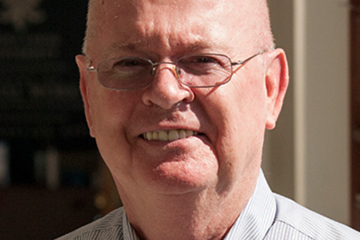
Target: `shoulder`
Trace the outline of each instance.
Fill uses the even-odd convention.
[[[334,221],[303,207],[291,200],[276,194],[275,196],[277,207],[277,213],[273,224],[269,231],[266,239],[314,239],[319,240],[338,239],[345,240],[360,239],[360,233],[354,230],[349,227]]]
[[[105,216],[95,221],[76,230],[57,239],[58,240],[62,240],[83,239],[91,240],[102,239],[123,239],[123,220],[125,216],[125,212],[123,208],[118,208]]]

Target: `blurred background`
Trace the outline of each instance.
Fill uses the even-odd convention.
[[[78,87],[78,75],[74,56],[80,53],[85,27],[87,0],[0,0],[0,206],[0,239],[52,239],[77,228],[107,213],[121,204],[108,171],[101,160],[93,140],[89,137]],[[360,230],[360,78],[360,0],[269,0],[272,24],[277,46],[285,49],[290,67],[291,82],[283,110],[276,129],[266,134],[263,168],[273,190],[291,198],[313,210]]]
[[[52,239],[85,224],[106,213],[120,203],[113,188],[112,181],[100,159],[94,141],[89,136],[78,86],[78,73],[74,57],[81,52],[82,41],[84,36],[87,5],[87,0],[17,0],[0,0],[0,176],[0,239]]]

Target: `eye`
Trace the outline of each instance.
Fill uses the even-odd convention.
[[[101,65],[99,65],[99,70],[103,75],[104,76],[108,76],[105,78],[120,79],[127,79],[127,78],[131,79],[135,76],[139,76],[138,77],[142,76],[147,73],[151,64],[148,60],[140,58],[134,57],[128,57],[124,58],[119,58],[111,59],[106,61]]]
[[[191,56],[185,57],[180,60],[180,64],[197,68],[197,67],[202,68],[215,68],[222,67],[226,64],[226,60],[228,59],[222,59],[221,56],[213,55],[195,55]]]
[[[227,67],[229,61],[226,57],[219,55],[203,54],[205,55],[197,55],[187,56],[180,59],[178,65],[179,69],[191,75],[196,76],[212,74],[215,72],[220,71],[228,70],[228,65]]]
[[[114,61],[113,65],[113,69],[117,69],[122,70],[129,68],[144,68],[149,66],[150,65],[146,60],[138,58],[124,58]]]
[[[194,57],[192,60],[191,58],[192,62],[193,63],[217,63],[219,62],[216,58],[208,56],[196,56],[198,57]]]

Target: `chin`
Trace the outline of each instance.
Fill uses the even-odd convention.
[[[166,162],[159,165],[149,171],[143,175],[145,183],[151,191],[164,194],[182,194],[186,193],[202,191],[210,186],[215,186],[217,179],[218,168],[208,163],[202,164],[199,162],[194,162],[174,161],[172,162]]]

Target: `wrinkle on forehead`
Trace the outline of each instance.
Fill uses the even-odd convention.
[[[146,48],[150,48],[148,47],[155,43],[154,42],[147,39],[143,39],[133,42],[117,43],[112,44],[105,54],[108,58],[110,57],[112,53],[121,52],[134,52],[141,51],[143,46],[146,46]],[[187,52],[193,52],[200,51],[204,49],[208,49],[212,47],[216,46],[217,43],[211,43],[199,40],[200,41],[195,41],[191,43],[186,45],[184,51]]]
[[[128,21],[132,21],[141,20],[143,16],[147,14],[146,9],[149,9],[149,6],[155,5],[162,9],[161,6],[167,6],[171,8],[171,12],[157,12],[162,15],[165,14],[169,14],[169,19],[175,17],[172,13],[181,12],[185,12],[192,15],[191,10],[198,15],[202,15],[204,10],[219,9],[221,4],[225,0],[198,0],[194,1],[190,0],[179,1],[173,0],[89,0],[88,17],[88,27],[92,28],[92,26],[105,26],[102,24],[107,23],[105,19],[109,19],[109,17],[116,19],[120,17],[127,19]],[[202,11],[198,11],[200,6],[202,7]]]
[[[145,0],[137,0],[133,1],[125,0],[104,2],[100,0],[91,0],[89,7],[87,35],[85,41],[100,40],[105,30],[107,35],[116,36],[115,38],[119,41],[118,45],[128,48],[135,46],[154,44],[162,44],[169,47],[172,45],[181,44],[185,35],[191,36],[190,48],[195,48],[198,46],[204,47],[205,43],[201,38],[201,32],[198,28],[204,28],[205,20],[212,17],[211,13],[221,8],[220,1],[206,0],[200,0],[196,1],[197,6],[201,2],[205,2],[207,6],[202,8],[205,11],[198,12],[199,7],[189,4],[171,4],[177,1]],[[146,42],[151,39],[155,42]],[[186,16],[192,16],[191,20]],[[88,49],[85,45],[85,53]],[[182,2],[190,2],[186,0]]]
[[[149,30],[161,30],[159,26],[163,28],[161,33],[166,33],[167,26],[169,35],[173,34],[173,38],[177,37],[174,33],[183,31],[192,32],[188,27],[195,25],[188,23],[187,28],[182,26],[181,21],[189,21],[186,16],[197,16],[197,24],[203,24],[211,32],[214,23],[214,19],[221,17],[217,22],[224,28],[230,29],[234,33],[234,37],[240,32],[248,28],[252,36],[246,36],[251,39],[250,44],[257,40],[259,47],[265,44],[267,48],[271,48],[273,44],[268,11],[266,0],[185,0],[181,1],[171,0],[90,0],[89,4],[88,25],[84,48],[86,54],[87,50],[87,43],[94,39],[100,37],[103,28],[112,24],[119,18],[124,19],[129,23],[134,24],[143,21],[147,23],[136,27],[143,27],[142,32],[151,34]],[[125,46],[130,46],[139,41],[135,36],[129,36],[129,41],[122,44]],[[162,12],[156,8],[151,8],[154,4],[161,9],[168,10]],[[205,14],[214,13],[207,20]],[[194,41],[201,42],[201,38]],[[162,41],[167,37],[164,34]],[[122,31],[122,29],[116,29],[116,31]],[[177,35],[181,38],[181,33]],[[208,20],[213,22],[211,25]],[[150,9],[153,11],[146,11]]]

